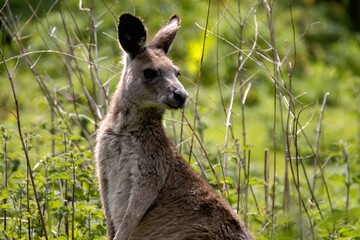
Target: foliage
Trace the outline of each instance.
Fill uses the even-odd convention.
[[[117,18],[123,12],[132,12],[143,17],[151,36],[174,12],[182,17],[182,25],[170,54],[175,63],[182,68],[181,80],[190,93],[190,99],[184,112],[168,112],[164,122],[169,134],[185,158],[235,209],[258,239],[360,239],[359,203],[360,165],[360,110],[356,103],[360,101],[360,63],[357,58],[360,54],[358,25],[349,12],[349,6],[356,6],[353,1],[322,1],[308,0],[303,3],[274,1],[151,1],[87,1],[12,1],[1,2],[0,11],[1,26],[0,93],[0,175],[2,182],[0,189],[0,239],[106,239],[105,221],[101,207],[92,152],[96,130],[107,109],[107,105],[121,73],[121,50],[118,46],[116,32]]]

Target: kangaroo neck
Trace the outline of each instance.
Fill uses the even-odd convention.
[[[164,110],[157,108],[142,108],[135,103],[130,103],[128,104],[121,104],[117,105],[115,109],[110,109],[109,120],[113,123],[113,127],[115,131],[134,131],[143,129],[145,127],[149,128],[150,127],[163,128],[162,123],[163,116]]]

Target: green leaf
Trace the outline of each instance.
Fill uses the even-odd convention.
[[[248,144],[242,147],[242,151],[247,151],[257,147],[257,145],[255,144]]]
[[[6,204],[1,204],[0,207],[1,210],[10,210],[11,208],[10,204],[8,203],[4,203]]]
[[[10,177],[10,179],[13,179],[11,180],[16,179],[24,179],[25,178],[25,174],[21,172],[15,171],[17,172],[14,172]]]
[[[344,175],[335,174],[331,176],[330,179],[334,181],[345,183],[346,181],[346,180]]]
[[[19,156],[19,154],[17,153],[7,153],[8,158],[11,159],[18,158]]]
[[[255,178],[251,178],[249,181],[249,185],[266,185],[266,183],[261,179]]]
[[[49,208],[52,209],[57,209],[61,207],[62,205],[62,201],[59,199],[53,199],[55,200],[50,200],[49,203]]]
[[[69,138],[70,140],[75,141],[80,141],[85,139],[81,136],[77,135],[71,135]]]
[[[352,180],[354,183],[359,184],[360,184],[360,175],[357,175],[353,177]]]
[[[68,172],[60,172],[52,174],[50,178],[53,180],[58,179],[66,180],[70,180],[70,176]]]
[[[340,231],[338,231],[341,237],[345,237],[350,239],[354,239],[356,237],[360,237],[360,230],[354,227],[350,226],[345,226],[347,227],[343,227],[338,230]]]

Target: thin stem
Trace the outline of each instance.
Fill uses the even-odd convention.
[[[72,240],[76,239],[75,238],[75,196],[76,178],[75,164],[75,160],[71,155],[72,165],[72,206],[72,235],[71,233]]]
[[[6,189],[7,189],[8,185],[8,178],[9,162],[7,150],[7,137],[5,132],[5,128],[3,125],[1,128],[1,133],[3,140],[4,147],[3,148],[4,152],[3,156],[4,162],[4,177],[3,188]],[[3,218],[4,226],[3,224],[4,233],[6,233],[7,227],[7,213],[6,209],[3,209]],[[7,198],[4,198],[3,201],[4,206],[7,202]]]
[[[64,179],[64,205],[67,206],[68,206],[69,197],[68,194],[68,182],[70,182],[66,179],[65,181]],[[66,214],[64,219],[64,223],[65,233],[68,238],[69,238],[69,218],[68,214]],[[63,135],[64,156],[66,156],[67,152],[68,152],[67,135],[65,131],[64,130]],[[69,168],[67,166],[66,168],[67,172]]]
[[[270,185],[269,177],[270,177],[269,173],[270,169],[269,160],[269,150],[267,149],[265,149],[264,164],[264,177],[265,185],[264,189],[265,207],[265,220],[263,225],[264,227],[268,224],[269,220],[268,218],[269,216],[269,183]]]
[[[277,68],[276,64],[277,64],[275,44],[274,28],[273,26],[272,11],[271,6],[265,1],[267,0],[263,0],[263,4],[267,15],[269,30],[270,31],[271,43],[270,45],[273,53],[273,65],[274,79],[273,79],[275,84],[274,91],[273,95],[274,93],[273,120],[273,143],[274,155],[273,174],[272,197],[272,212],[271,216],[272,216],[271,222],[273,223],[272,226],[271,236],[273,237],[275,229],[274,228],[275,207],[276,195],[276,180],[277,160],[277,156],[276,152],[277,146],[277,139],[276,135],[277,131],[277,123],[276,119],[277,111],[277,99],[278,91],[280,91],[279,87],[278,78]]]
[[[323,99],[320,115],[317,129],[316,140],[316,146],[314,160],[314,168],[313,173],[314,173],[313,177],[312,186],[312,191],[315,191],[316,174],[317,170],[319,156],[320,146],[320,140],[322,129],[323,115],[324,117],[325,108],[327,100],[327,98],[329,95],[328,91],[324,96]]]
[[[202,142],[199,138],[199,137],[195,132],[195,130],[191,125],[189,121],[185,116],[184,118],[185,122],[189,127],[192,133],[194,133],[194,137],[197,141],[198,142],[203,155],[204,155],[210,167],[212,173],[217,180],[218,178],[215,169],[214,170],[213,165],[210,160],[207,152]],[[202,165],[200,161],[196,158],[196,160],[202,172],[202,175],[206,178],[207,178],[204,170]],[[218,181],[217,184],[220,184]],[[190,159],[189,160],[190,162]]]
[[[184,137],[184,123],[185,113],[185,109],[182,109],[181,114],[181,120],[180,129],[179,144],[180,142],[178,150],[181,155],[182,151],[182,145]]]
[[[344,143],[342,146],[342,152],[346,165],[346,183],[345,181],[346,189],[346,193],[345,210],[347,211],[349,210],[350,196],[351,178],[350,160],[349,154],[346,148],[346,144]]]
[[[20,115],[18,98],[16,92],[12,76],[8,68],[7,64],[4,64],[9,82],[10,82],[11,88],[12,93],[15,104],[15,108],[16,112],[14,115],[16,119],[18,132],[21,143],[25,157],[28,170],[29,176],[34,194],[35,199],[41,223],[44,236],[46,240],[48,239],[46,228],[45,220],[42,213],[41,208],[40,202],[39,201],[35,183],[32,171],[29,155],[25,140],[23,134]],[[0,51],[3,61],[6,59],[3,52],[1,48],[0,47]]]
[[[199,70],[197,80],[197,88],[195,97],[195,101],[194,116],[192,128],[193,128],[191,139],[189,154],[189,162],[190,162],[192,154],[194,141],[196,125],[197,123],[198,107],[198,103],[200,88],[200,83],[202,72],[203,62],[205,53],[205,49],[207,36],[207,32],[209,21],[210,14],[211,0],[208,0],[207,16],[206,17],[205,29],[203,39],[202,46],[201,59],[200,57]]]

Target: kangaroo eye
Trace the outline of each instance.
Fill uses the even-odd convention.
[[[148,68],[148,69],[143,70],[144,77],[147,79],[152,79],[156,77],[157,75],[158,77],[158,71],[157,71],[153,69]]]

